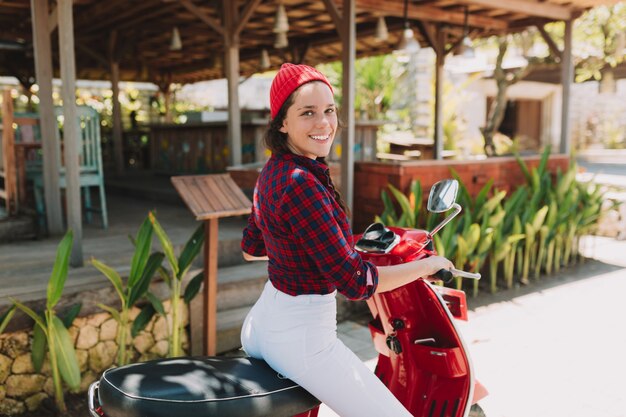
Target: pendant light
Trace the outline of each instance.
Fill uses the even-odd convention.
[[[273,32],[276,33],[276,37],[274,45],[275,48],[279,49],[287,47],[288,45],[287,33],[289,29],[289,25],[286,10],[282,2],[279,2],[275,18],[275,22]]]
[[[375,37],[376,40],[382,42],[387,40],[388,38],[388,29],[385,20],[383,16],[379,16],[377,22]]]
[[[401,62],[408,62],[410,58],[410,55],[419,52],[420,48],[419,44],[415,38],[414,33],[410,26],[408,19],[408,0],[404,0],[404,27],[402,35],[396,51],[394,51],[398,56],[398,60]]]
[[[260,67],[262,70],[266,70],[271,66],[269,54],[267,50],[268,49],[263,48],[261,51],[260,62]]]
[[[177,27],[175,25],[172,30],[172,35],[170,45],[170,50],[174,51],[178,51],[182,49],[182,43],[179,31]]]

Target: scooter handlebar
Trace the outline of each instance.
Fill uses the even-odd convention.
[[[452,275],[461,277],[466,278],[474,279],[478,280],[482,278],[480,273],[471,273],[453,268],[449,271],[451,271]]]
[[[445,283],[449,283],[455,276],[464,277],[462,278],[478,279],[482,278],[480,273],[472,273],[460,270],[453,268],[449,269],[451,270],[442,269],[437,272],[433,276],[440,280],[441,280]]]
[[[452,272],[450,270],[444,269],[440,269],[440,270],[436,272],[433,276],[447,284],[448,283],[452,280],[454,276]]]

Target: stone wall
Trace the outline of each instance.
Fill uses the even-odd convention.
[[[47,358],[40,373],[36,373],[32,364],[31,355],[32,329],[0,335],[0,414],[18,415],[27,411],[36,410],[45,398],[54,396],[54,390],[50,367]],[[118,348],[116,341],[118,324],[109,313],[104,312],[76,318],[68,331],[74,341],[81,374],[80,392],[85,392],[90,384],[99,378],[103,371],[115,365]],[[168,330],[166,319],[156,315],[141,333],[132,340],[131,362],[139,362],[167,356],[169,347],[167,338]],[[181,312],[184,325],[188,324],[189,317],[187,307],[182,302]],[[188,350],[188,337],[186,332],[183,332],[183,349]],[[140,309],[134,308],[131,314],[131,322],[137,315]],[[164,307],[169,313],[169,301],[164,301]]]

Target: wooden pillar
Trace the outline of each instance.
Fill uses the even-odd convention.
[[[204,287],[204,310],[205,314],[204,319],[205,326],[204,335],[204,354],[208,356],[212,356],[216,355],[217,344],[216,339],[217,331],[216,327],[217,319],[217,276],[218,246],[219,242],[218,237],[218,218],[213,218],[205,220],[204,259],[204,268],[205,272]]]
[[[119,83],[120,79],[119,70],[119,62],[113,61],[110,62],[111,74],[112,96],[112,110],[113,132],[113,146],[116,169],[116,173],[119,175],[123,175],[125,168],[124,151],[123,136],[122,121],[121,106],[119,100]]]
[[[113,149],[116,173],[121,176],[125,169],[123,135],[121,107],[119,100],[119,92],[120,72],[117,35],[117,31],[113,30],[110,34],[109,41],[108,59],[109,63],[112,89],[112,99]]]
[[[571,149],[570,139],[570,132],[571,128],[569,119],[570,107],[571,85],[573,81],[573,76],[574,72],[572,54],[572,32],[573,20],[565,21],[564,42],[564,48],[561,65],[562,71],[561,75],[562,93],[561,128],[560,149],[560,153],[565,154],[569,154]]]
[[[241,114],[239,106],[239,97],[238,93],[240,65],[239,60],[239,35],[237,28],[239,15],[238,8],[238,2],[227,0],[223,0],[224,20],[225,74],[227,79],[228,91],[228,144],[230,152],[230,158],[229,163],[232,165],[240,165],[242,162],[242,143],[241,120]]]
[[[64,159],[65,165],[67,219],[68,227],[73,230],[74,236],[72,253],[70,259],[70,265],[75,267],[83,265],[82,240],[82,226],[81,199],[79,181],[79,124],[76,107],[75,84],[76,79],[75,72],[75,65],[72,0],[58,0],[57,5],[59,24],[59,34],[60,68],[62,84],[62,91],[64,122]]]
[[[61,199],[61,194],[59,186],[59,172],[60,150],[56,120],[53,107],[52,66],[50,32],[48,25],[48,0],[31,0],[31,12],[36,80],[39,87],[38,97],[40,102],[39,106],[40,128],[42,144],[43,160],[42,172],[43,178],[47,225],[48,231],[51,235],[60,235],[64,232]]]
[[[444,76],[444,64],[446,52],[445,49],[445,33],[439,25],[436,35],[436,43],[437,45],[435,49],[436,55],[435,82],[435,100],[434,123],[434,160],[440,160],[443,158],[443,111],[443,105],[442,101]]]
[[[351,211],[353,207],[354,169],[355,120],[355,108],[354,104],[355,92],[355,70],[354,65],[356,58],[356,33],[355,10],[355,0],[343,0],[343,4],[341,24],[342,52],[342,118],[345,124],[342,134],[341,173],[341,185],[342,195],[347,206]]]

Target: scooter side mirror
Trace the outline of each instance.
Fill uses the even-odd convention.
[[[442,180],[433,185],[430,192],[427,207],[429,211],[437,213],[448,211],[455,203],[458,190],[458,181],[453,179],[445,179],[447,180]]]

